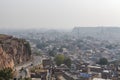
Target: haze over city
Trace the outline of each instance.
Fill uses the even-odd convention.
[[[23,29],[34,28],[47,28],[60,29],[58,28],[65,29],[70,29],[74,27],[75,26],[89,27],[102,26],[120,26],[120,5],[120,0],[0,0],[0,28],[7,28],[5,29],[15,28],[19,29],[19,28]]]
[[[120,80],[120,0],[0,0],[0,80]]]

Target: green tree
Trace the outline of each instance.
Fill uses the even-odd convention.
[[[63,52],[63,49],[62,46],[59,50],[59,52]]]
[[[64,63],[66,65],[70,68],[71,66],[71,59],[69,58],[65,58]]]
[[[103,65],[107,65],[108,64],[108,60],[105,58],[100,58],[98,64]]]
[[[65,59],[64,55],[60,54],[59,54],[55,56],[55,61],[57,65],[58,66],[59,66],[64,63],[64,59]]]
[[[48,52],[50,56],[55,56],[55,52],[53,50],[49,50]]]
[[[57,50],[55,46],[53,49],[48,51],[49,55],[51,56],[55,56],[57,52]]]
[[[36,47],[40,49],[44,49],[47,45],[47,43],[37,43]]]
[[[9,80],[13,78],[13,70],[10,68],[3,68],[5,69],[0,70],[0,80]]]

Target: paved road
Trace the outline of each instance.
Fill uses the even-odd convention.
[[[33,63],[31,62],[27,62],[29,63],[26,63],[22,65],[16,67],[14,68],[18,71],[22,68],[24,68],[29,66]]]
[[[34,56],[33,61],[25,63],[22,65],[14,67],[16,68],[14,69],[19,70],[23,67],[26,68],[30,66],[32,65],[30,64],[34,64],[31,66],[35,66],[42,63],[42,59],[44,59],[40,56]]]
[[[25,63],[25,64],[18,66],[15,67],[17,74],[17,78],[21,78],[19,77],[21,76],[25,77],[27,75],[25,74],[29,72],[27,72],[29,67],[32,67],[42,63],[42,59],[44,59],[40,57],[42,56],[34,56],[34,57],[33,61]],[[20,70],[23,68],[23,70],[21,72]]]

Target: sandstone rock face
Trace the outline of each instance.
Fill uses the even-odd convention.
[[[16,65],[29,60],[31,57],[31,51],[30,47],[29,42],[25,41],[27,40],[15,38],[11,36],[0,34],[0,69],[10,67],[12,68]]]

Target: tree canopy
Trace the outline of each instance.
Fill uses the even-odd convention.
[[[108,64],[108,60],[105,58],[100,58],[98,64],[103,65],[107,65]]]
[[[57,50],[55,46],[53,49],[48,51],[49,55],[51,56],[55,56],[57,52]]]
[[[64,59],[65,59],[64,55],[60,54],[55,56],[55,61],[57,65],[58,66],[59,66],[64,63]]]
[[[71,59],[69,58],[65,58],[64,63],[66,65],[70,68],[71,66]]]
[[[68,66],[69,67],[71,67],[71,59],[67,57],[63,56],[65,55],[60,54],[55,56],[55,61],[58,67],[59,66],[62,64],[64,64]]]
[[[5,69],[0,70],[0,80],[9,80],[13,78],[13,70],[10,68],[3,68]]]

